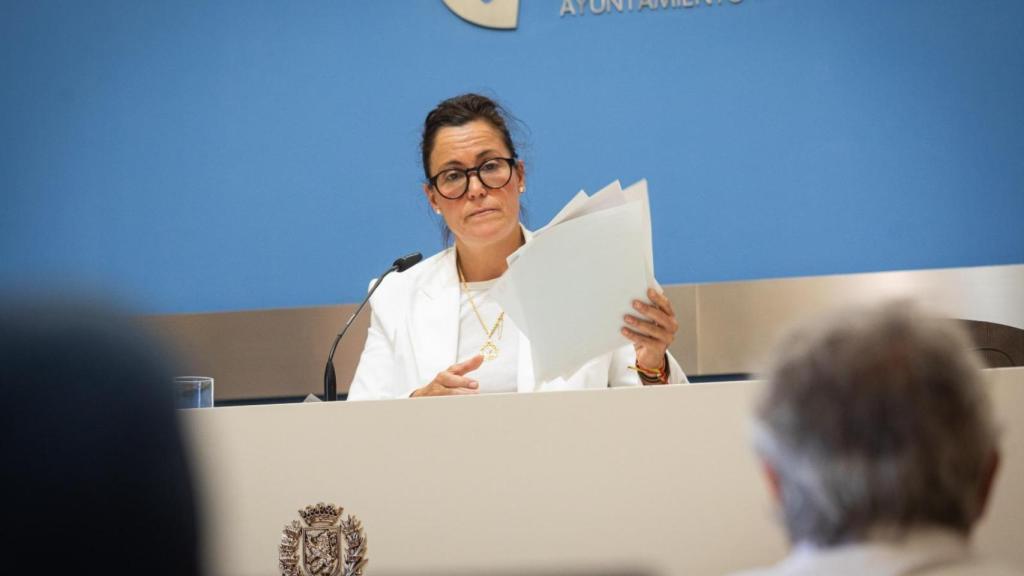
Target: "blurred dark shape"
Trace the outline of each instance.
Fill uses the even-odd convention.
[[[104,306],[67,300],[7,298],[0,301],[0,381],[5,413],[0,420],[3,461],[2,472],[6,503],[2,532],[6,551],[29,573],[59,573],[83,565],[108,573],[163,575],[191,575],[200,573],[199,537],[192,477],[173,402],[172,384],[157,346],[125,317]]]

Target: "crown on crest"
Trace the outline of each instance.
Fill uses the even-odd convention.
[[[317,527],[330,526],[336,523],[343,511],[343,508],[330,504],[318,503],[315,505],[310,505],[306,507],[298,512],[309,527]]]

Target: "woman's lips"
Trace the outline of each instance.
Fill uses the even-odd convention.
[[[489,208],[487,209],[480,210],[472,213],[467,216],[467,219],[471,219],[480,216],[484,216],[498,212],[498,209]]]

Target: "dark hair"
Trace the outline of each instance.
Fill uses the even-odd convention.
[[[477,120],[484,120],[494,127],[501,134],[503,141],[513,158],[519,158],[516,149],[509,126],[519,127],[521,123],[501,105],[492,99],[475,93],[467,93],[441,101],[425,118],[421,142],[422,163],[425,179],[430,180],[430,157],[433,150],[437,133],[443,128],[461,126]],[[443,246],[449,246],[451,239],[451,231],[442,218],[441,223]],[[525,219],[525,206],[520,201],[520,220]]]
[[[513,158],[517,157],[516,150],[508,125],[516,121],[500,104],[489,98],[472,92],[447,99],[438,104],[426,117],[421,142],[422,164],[426,180],[431,178],[429,162],[434,146],[437,133],[441,128],[462,126],[477,120],[485,120],[499,131],[507,148]]]

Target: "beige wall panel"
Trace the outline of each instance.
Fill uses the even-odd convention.
[[[1024,328],[1024,265],[894,272],[693,285],[666,285],[681,327],[671,350],[689,375],[750,373],[756,371],[760,359],[780,330],[797,320],[841,304],[897,296],[915,296],[938,311],[953,317],[986,321]],[[216,395],[218,400],[295,396],[322,392],[322,372],[330,344],[355,305],[219,313],[151,316],[144,320],[179,351],[178,372],[213,376],[216,380]],[[335,360],[339,392],[347,391],[364,343],[370,314],[365,309],[344,339]]]
[[[1024,265],[871,273],[698,285],[698,365],[695,373],[706,374],[756,372],[762,359],[779,333],[792,323],[844,304],[862,303],[897,297],[915,298],[938,313],[954,318],[986,321],[1024,328]]]
[[[148,326],[172,348],[177,359],[178,373],[211,376],[215,378],[215,395],[217,400],[294,396],[303,396],[310,393],[322,394],[324,366],[334,337],[354,310],[356,305],[217,313],[150,316],[144,319]],[[368,308],[354,322],[336,352],[335,363],[339,393],[347,391],[364,344],[369,321]]]

